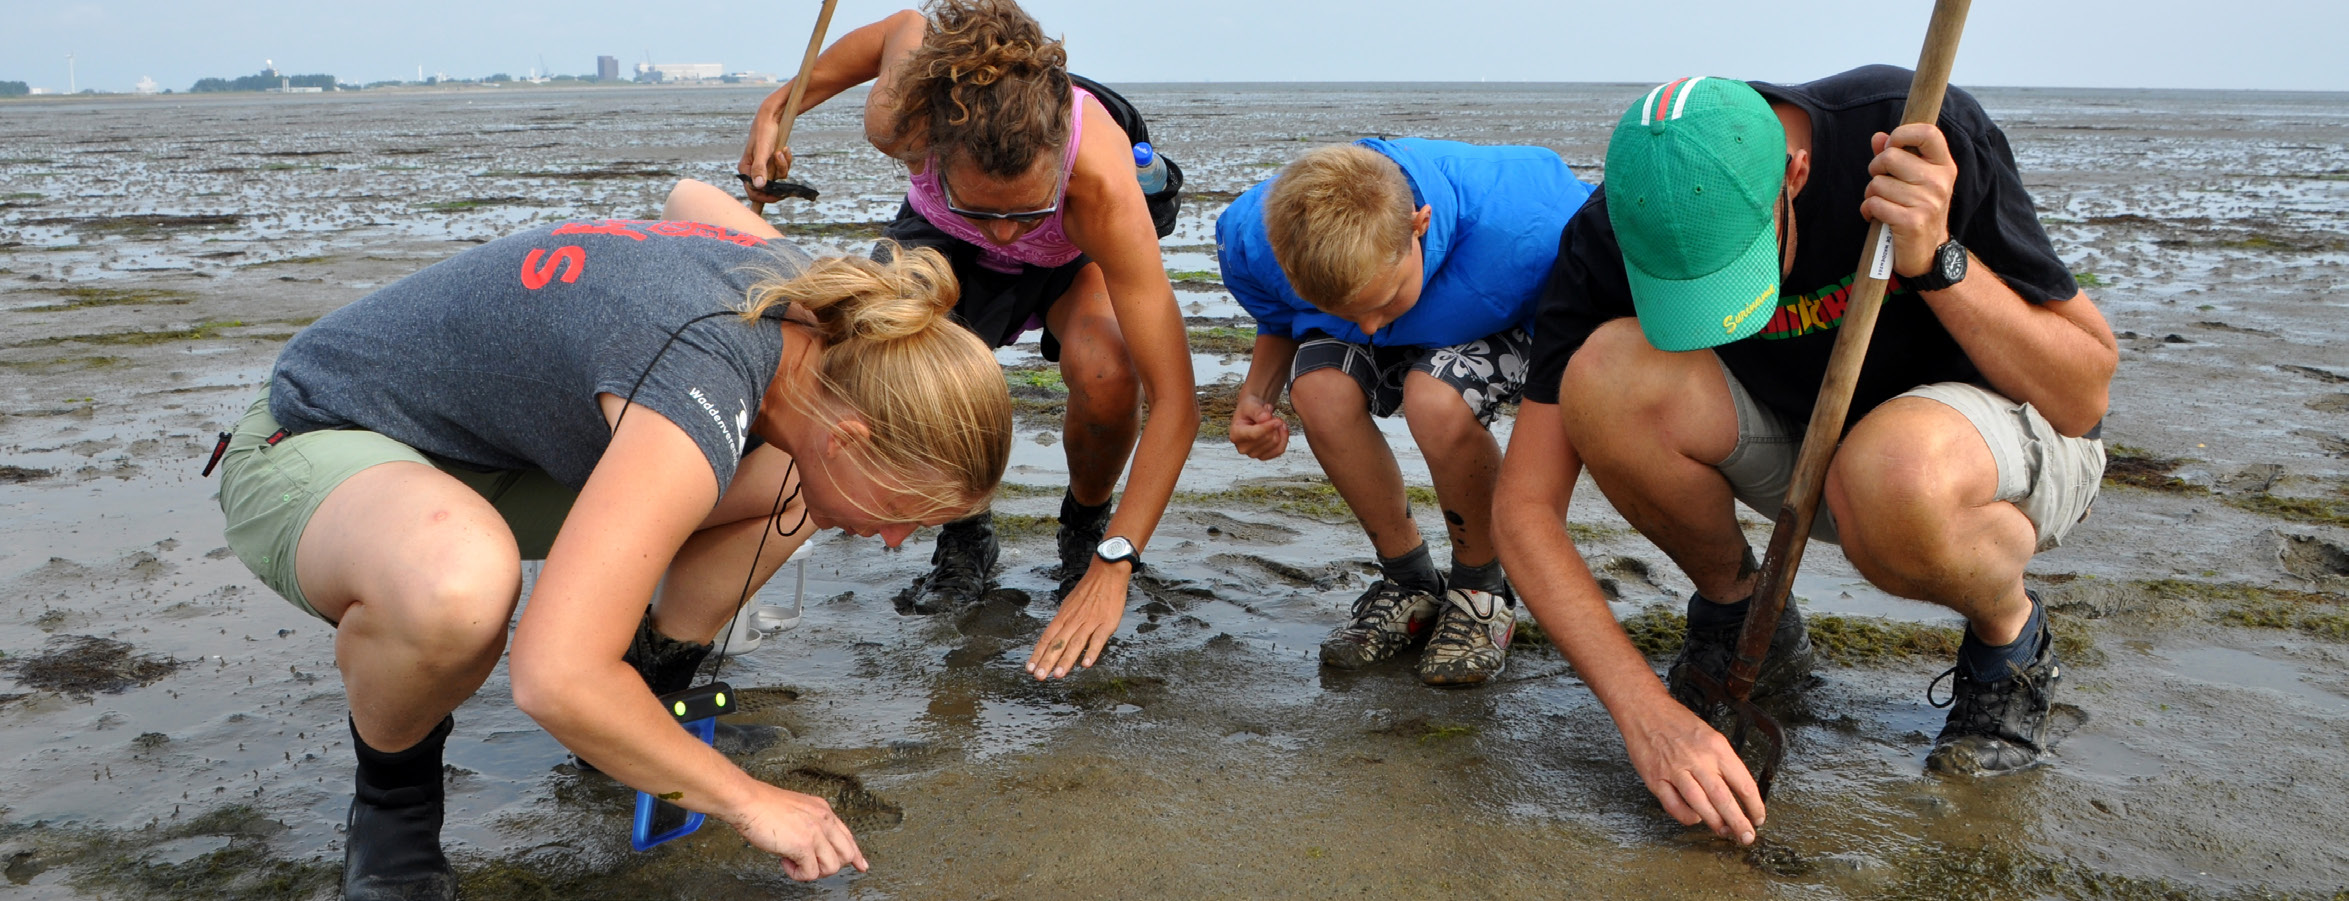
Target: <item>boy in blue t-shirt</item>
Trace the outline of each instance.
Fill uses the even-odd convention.
[[[1590,191],[1551,150],[1532,147],[1487,147],[1423,139],[1369,140],[1316,148],[1239,197],[1217,220],[1219,255],[1224,284],[1259,323],[1250,365],[1230,426],[1231,441],[1242,454],[1265,461],[1285,453],[1289,429],[1274,407],[1287,386],[1316,458],[1370,537],[1384,575],[1352,605],[1351,620],[1322,643],[1323,664],[1354,669],[1385,659],[1427,636],[1417,671],[1424,682],[1439,685],[1479,684],[1502,670],[1514,620],[1514,599],[1496,558],[1489,517],[1502,453],[1487,428],[1499,409],[1519,396],[1531,361],[1529,326],[1564,225]],[[1453,548],[1450,577],[1440,575],[1410,514],[1400,470],[1374,419],[1400,410],[1427,460]]]

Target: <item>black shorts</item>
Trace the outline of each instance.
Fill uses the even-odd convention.
[[[1307,333],[1293,360],[1291,380],[1322,368],[1337,369],[1351,376],[1364,393],[1371,414],[1381,418],[1389,417],[1402,408],[1404,380],[1410,371],[1425,372],[1458,391],[1478,421],[1488,427],[1504,405],[1520,399],[1531,360],[1531,340],[1524,328],[1515,328],[1451,347],[1373,346],[1344,341],[1316,330]]]
[[[1047,310],[1072,288],[1077,276],[1091,260],[1083,254],[1069,264],[1048,268],[1022,264],[1016,273],[1001,272],[979,263],[980,247],[940,230],[906,203],[882,234],[906,247],[930,248],[944,255],[958,280],[960,295],[954,314],[993,349],[1016,343],[1032,322],[1040,324]],[[1057,363],[1060,356],[1060,342],[1047,328],[1042,340],[1044,359]],[[876,246],[875,259],[882,258],[881,249]]]

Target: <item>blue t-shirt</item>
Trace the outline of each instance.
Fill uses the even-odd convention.
[[[1356,142],[1397,162],[1410,184],[1416,205],[1431,207],[1431,222],[1421,241],[1424,283],[1418,304],[1372,339],[1350,322],[1319,310],[1296,294],[1274,256],[1264,222],[1263,202],[1274,179],[1258,184],[1233,201],[1217,221],[1219,260],[1225,285],[1258,322],[1258,333],[1300,339],[1313,330],[1347,341],[1388,346],[1446,347],[1532,324],[1542,287],[1557,254],[1560,232],[1591,191],[1552,150],[1523,146],[1483,146],[1418,138],[1372,139]]]
[[[446,463],[477,470],[540,469],[574,490],[583,487],[611,437],[596,396],[607,392],[670,420],[694,440],[708,460],[721,494],[731,482],[742,454],[757,442],[748,426],[781,360],[780,304],[759,322],[745,322],[737,312],[750,285],[766,276],[798,273],[810,258],[793,246],[698,223],[600,220],[541,227],[474,247],[328,314],[288,341],[271,377],[270,412],[291,433],[352,427],[381,433]]]

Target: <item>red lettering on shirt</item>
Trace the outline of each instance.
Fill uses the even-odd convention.
[[[542,248],[533,248],[523,261],[520,277],[525,287],[534,291],[543,288],[556,277],[557,270],[561,269],[561,281],[567,284],[575,282],[583,272],[586,256],[584,249],[576,245],[568,245],[558,249],[550,255]]]
[[[598,223],[577,222],[567,223],[554,229],[551,234],[556,236],[580,234],[597,234],[627,237],[637,241],[645,241],[646,236],[628,227],[636,223],[626,220],[603,220]]]
[[[746,247],[762,247],[767,242],[762,238],[733,231],[705,223],[681,221],[652,221],[605,219],[593,223],[583,222],[567,223],[553,230],[552,235],[597,234],[627,237],[639,241],[647,240],[647,234],[667,237],[687,237],[717,240]]]

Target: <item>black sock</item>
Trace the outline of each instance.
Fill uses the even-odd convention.
[[[1440,594],[1444,589],[1444,582],[1434,566],[1427,543],[1423,542],[1404,554],[1393,558],[1378,557],[1379,566],[1385,579],[1409,590],[1423,591],[1432,594]]]
[[[386,799],[387,794],[402,789],[430,789],[425,794],[436,794],[443,777],[443,753],[446,740],[453,728],[453,717],[445,717],[428,735],[411,747],[396,752],[385,752],[371,747],[360,736],[353,721],[350,727],[357,760],[357,785],[363,799],[380,804],[390,800],[394,803],[401,799]]]
[[[1751,598],[1731,603],[1718,603],[1705,598],[1698,593],[1692,592],[1686,610],[1690,629],[1716,629],[1726,627],[1741,627],[1751,606]]]
[[[1991,646],[1981,641],[1969,627],[1965,632],[1959,651],[1959,664],[1966,674],[1978,681],[1997,682],[2028,666],[2036,656],[2046,627],[2043,606],[2034,595],[2027,593],[2031,606],[2030,616],[2014,642],[2001,646]]]
[[[1507,584],[1501,564],[1497,559],[1482,565],[1470,566],[1455,560],[1450,569],[1447,586],[1453,588],[1478,590],[1508,598]]]

